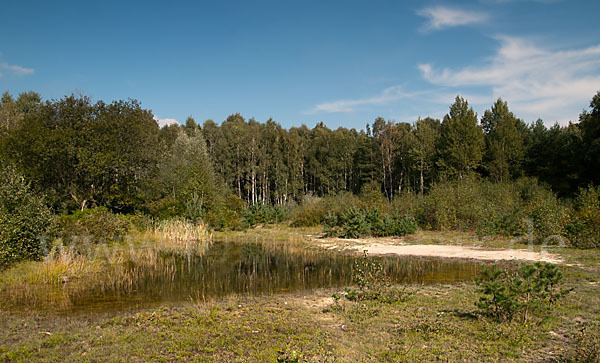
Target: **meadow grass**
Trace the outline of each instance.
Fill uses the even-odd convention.
[[[594,350],[594,345],[580,340],[582,330],[600,318],[599,270],[600,254],[597,250],[556,249],[566,262],[561,268],[565,275],[565,287],[575,289],[558,303],[551,314],[538,316],[527,323],[494,321],[479,314],[475,304],[480,296],[476,283],[413,285],[406,288],[408,298],[386,302],[370,300],[333,302],[332,294],[342,294],[344,289],[328,289],[254,297],[248,296],[232,296],[201,302],[192,301],[171,306],[133,311],[97,313],[93,315],[59,315],[48,313],[30,313],[0,310],[0,361],[173,361],[228,362],[275,362],[278,357],[289,356],[296,351],[299,361],[316,362],[484,361],[520,362],[533,361],[565,361],[582,358],[583,348]],[[295,234],[293,230],[264,229],[252,232],[248,238],[275,235],[284,243],[286,234]],[[428,235],[436,243],[443,243],[443,236]]]

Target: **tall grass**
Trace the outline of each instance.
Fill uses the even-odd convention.
[[[207,227],[202,223],[193,223],[183,219],[169,219],[167,220],[157,220],[152,222],[148,225],[146,233],[150,237],[158,241],[164,246],[183,248],[187,249],[206,246],[212,241],[212,235]]]
[[[181,220],[167,220],[148,223],[145,231],[135,234],[130,234],[126,240],[120,243],[106,244],[91,244],[85,248],[73,245],[63,245],[62,240],[57,240],[48,254],[42,261],[21,263],[0,274],[0,303],[16,307],[20,306],[67,309],[71,308],[75,301],[87,296],[102,295],[126,295],[131,293],[147,281],[159,278],[168,278],[175,273],[167,261],[170,256],[191,257],[202,255],[212,242],[212,236],[205,225]]]

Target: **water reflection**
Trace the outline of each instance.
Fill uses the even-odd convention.
[[[159,250],[156,263],[129,266],[131,279],[126,283],[103,285],[101,289],[91,284],[86,288],[68,283],[60,287],[45,286],[43,291],[37,291],[35,295],[20,302],[19,307],[68,311],[109,310],[126,310],[179,301],[216,298],[231,294],[256,295],[307,290],[320,287],[331,287],[351,284],[353,262],[360,257],[332,252],[289,247],[274,243],[215,241],[203,255]],[[479,276],[481,264],[476,262],[412,257],[379,257],[385,272],[393,282],[424,284],[472,280]]]

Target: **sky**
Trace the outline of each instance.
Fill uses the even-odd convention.
[[[161,124],[184,121],[190,115],[199,123],[210,118],[219,123],[235,112],[262,122],[272,118],[285,127],[305,125],[311,127],[321,121],[331,128],[343,127],[361,129],[378,117],[401,122],[413,122],[419,117],[443,117],[457,95],[464,97],[480,116],[499,97],[507,101],[511,112],[528,123],[541,117],[547,125],[576,121],[600,87],[600,0],[378,1],[306,1],[222,1],[93,1],[6,1],[0,9],[0,92],[7,91],[14,95],[30,90],[38,91],[44,99],[57,99],[75,93],[107,102],[130,98],[139,100],[144,108],[151,109]]]

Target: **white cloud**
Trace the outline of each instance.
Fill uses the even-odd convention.
[[[503,4],[519,2],[533,2],[545,4],[551,4],[559,2],[563,0],[480,0],[481,3],[488,4]]]
[[[499,37],[500,47],[487,64],[480,66],[471,66],[456,70],[445,68],[440,70],[435,68],[430,64],[420,64],[419,68],[426,80],[435,85],[451,87],[492,87],[492,100],[500,96],[509,102],[511,108],[517,115],[531,120],[540,117],[549,122],[557,121],[564,123],[570,120],[576,121],[579,113],[588,103],[591,98],[600,88],[600,45],[592,46],[587,48],[570,50],[550,50],[523,39],[510,37]]]
[[[177,120],[172,118],[166,118],[160,119],[155,116],[154,115],[154,120],[156,120],[158,124],[161,128],[165,126],[172,125],[177,125],[179,124]]]
[[[21,66],[15,65],[9,65],[8,63],[4,62],[0,62],[0,69],[3,69],[17,75],[27,75],[35,73],[33,68],[26,68]]]
[[[308,112],[309,114],[322,113],[353,112],[357,106],[370,105],[379,105],[388,103],[416,95],[416,93],[409,93],[403,90],[402,86],[395,86],[384,89],[379,95],[365,98],[341,100],[318,104],[312,110]]]
[[[461,26],[465,25],[481,23],[488,19],[488,14],[481,12],[464,10],[442,6],[435,6],[429,7],[417,11],[417,14],[428,19],[428,21],[422,29],[425,31],[438,30],[449,27]]]

